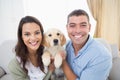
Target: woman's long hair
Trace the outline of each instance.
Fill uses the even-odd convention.
[[[26,46],[23,41],[22,36],[22,29],[24,24],[27,23],[33,23],[33,22],[37,24],[38,25],[39,25],[42,35],[42,40],[41,44],[43,42],[43,38],[44,38],[43,34],[44,32],[43,27],[39,20],[34,17],[30,16],[26,16],[24,17],[20,20],[20,22],[18,28],[18,34],[17,32],[18,36],[17,34],[18,38],[18,41],[16,46],[15,47],[16,56],[20,57],[21,62],[23,66],[24,71],[27,73],[28,73],[28,71],[25,67],[26,63],[28,60],[28,51]],[[40,71],[41,69],[44,73],[44,67],[41,56],[43,53],[44,46],[42,45],[40,45],[37,51],[37,55],[38,55],[37,59],[37,63],[40,68]]]

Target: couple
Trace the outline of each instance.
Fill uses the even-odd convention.
[[[91,27],[88,14],[83,10],[79,9],[80,10],[75,10],[70,13],[67,18],[67,23],[66,27],[68,34],[69,38],[71,39],[66,45],[66,51],[67,55],[65,61],[63,58],[63,62],[61,68],[62,68],[67,80],[106,80],[109,75],[110,70],[112,66],[112,60],[111,53],[101,44],[92,38],[89,34]],[[18,28],[18,40],[17,44],[15,48],[16,56],[9,64],[9,69],[12,75],[15,80],[43,80],[43,79],[48,77],[54,70],[55,68],[53,64],[52,63],[48,66],[50,67],[45,67],[42,62],[41,56],[43,53],[43,51],[44,47],[42,46],[43,36],[43,32],[44,32],[42,24],[34,17],[30,16],[25,16],[27,17],[23,17],[20,22]]]

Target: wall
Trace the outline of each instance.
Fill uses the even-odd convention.
[[[93,35],[94,33],[95,24],[96,24],[89,10],[86,0],[24,0],[24,3],[25,15],[32,15],[38,18],[42,23],[45,31],[49,28],[54,27],[59,29],[63,31],[62,32],[65,34],[66,38],[68,38],[66,28],[67,19],[67,15],[72,11],[76,9],[84,9],[87,13],[88,11],[88,13],[90,17],[90,21],[92,26],[91,29],[92,27],[90,34]],[[31,6],[32,4],[32,8]]]
[[[18,23],[21,17],[24,15],[23,2],[22,0],[0,0],[0,44],[1,44],[7,40],[15,40],[17,37],[17,31]]]
[[[54,0],[0,0],[0,32],[0,44],[1,44],[7,40],[16,40],[17,38],[17,32],[18,24],[22,16],[29,15],[37,17],[42,23],[44,27],[45,31],[49,28],[54,27],[56,27],[63,31],[67,38],[66,26],[67,16],[72,10],[81,8],[88,12],[88,13],[90,16],[90,20],[92,27],[92,29],[90,33],[92,36],[94,33],[95,22],[89,11],[86,1],[86,0]]]

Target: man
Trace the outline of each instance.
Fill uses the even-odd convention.
[[[80,10],[75,10],[68,15],[66,28],[67,28],[68,35],[71,40],[67,43],[66,47],[67,57],[66,55],[66,60],[63,61],[63,63],[62,67],[67,79],[68,80],[106,80],[109,75],[110,70],[112,66],[112,57],[110,52],[101,44],[92,38],[89,34],[91,27],[90,23],[89,22],[89,17],[87,13],[83,10],[79,9]]]

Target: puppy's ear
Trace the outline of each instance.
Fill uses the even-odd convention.
[[[66,39],[64,35],[62,33],[60,38],[61,42],[61,46],[62,46],[66,43]]]
[[[49,44],[47,39],[44,33],[44,37],[42,45],[46,47],[50,47],[50,44]]]

